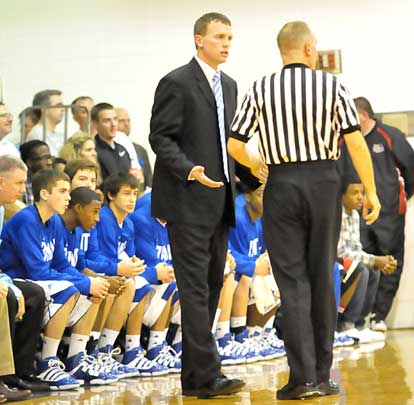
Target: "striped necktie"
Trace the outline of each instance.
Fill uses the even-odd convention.
[[[218,122],[219,126],[220,136],[220,140],[222,152],[222,156],[224,172],[226,178],[229,183],[228,160],[226,142],[225,126],[224,117],[224,109],[223,94],[221,82],[220,72],[216,70],[213,80],[213,89],[216,102]]]

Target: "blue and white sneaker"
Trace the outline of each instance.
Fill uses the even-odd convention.
[[[123,357],[122,362],[125,366],[132,367],[138,369],[139,375],[144,377],[159,376],[165,375],[169,374],[169,370],[165,367],[145,357],[145,352],[142,347],[138,347],[125,352]]]
[[[65,363],[68,374],[82,382],[81,384],[96,385],[104,385],[114,383],[118,381],[118,376],[107,372],[105,370],[95,357],[86,354],[81,352],[68,358]]]
[[[182,354],[182,342],[178,342],[176,343],[171,345],[171,346],[180,358],[181,358]]]
[[[333,347],[342,347],[355,345],[359,343],[359,340],[353,337],[347,335],[346,332],[340,332],[342,333],[335,332],[334,339]]]
[[[141,374],[137,368],[128,366],[121,363],[116,360],[113,356],[120,355],[121,351],[120,347],[113,349],[111,344],[99,349],[97,360],[98,359],[99,364],[103,365],[105,372],[117,375],[119,380],[120,379],[135,377],[139,376]]]
[[[253,345],[256,345],[261,357],[261,360],[271,360],[280,357],[279,352],[279,350],[270,345],[265,339],[262,339],[262,335],[258,332],[255,332],[253,336],[249,339],[251,340]]]
[[[181,373],[181,360],[177,352],[164,341],[163,343],[154,347],[147,351],[147,358],[159,364],[168,369],[169,373]]]
[[[249,333],[247,329],[247,328],[241,332],[237,334],[234,335],[234,341],[240,343],[244,347],[246,351],[245,355],[246,359],[246,363],[254,363],[254,362],[262,360],[262,358],[258,347],[255,343],[250,337],[249,339]]]
[[[222,337],[217,340],[217,347],[220,357],[222,365],[231,365],[242,364],[246,363],[246,356],[247,350],[241,343],[234,341],[231,334],[227,333]]]
[[[38,359],[37,364],[38,378],[43,381],[49,384],[51,390],[68,390],[80,388],[80,384],[77,379],[74,378],[64,371],[65,365],[56,357],[50,357],[43,359]]]
[[[276,329],[272,328],[273,329],[267,329],[263,332],[262,336],[262,340],[264,340],[270,345],[276,349],[277,349],[277,354],[279,354],[275,357],[282,357],[286,355],[286,353],[283,340],[278,337],[277,334]]]

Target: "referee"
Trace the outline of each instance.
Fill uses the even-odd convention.
[[[285,344],[290,372],[289,383],[277,391],[277,399],[300,399],[320,395],[339,394],[339,387],[330,378],[333,340],[336,321],[336,309],[333,282],[333,270],[341,222],[340,184],[335,162],[339,157],[338,136],[343,135],[356,169],[365,187],[366,196],[363,216],[370,225],[379,215],[380,205],[376,192],[371,157],[361,134],[357,112],[351,96],[336,76],[315,70],[317,55],[315,37],[305,22],[288,22],[278,34],[277,40],[284,66],[280,73],[274,73],[255,82],[244,98],[231,126],[232,133],[228,143],[229,152],[239,162],[251,168],[254,173],[260,173],[260,158],[244,146],[256,131],[259,135],[259,152],[270,170],[264,194],[264,213],[263,218],[264,234],[274,274],[281,293]]]

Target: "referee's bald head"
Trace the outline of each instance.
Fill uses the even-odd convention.
[[[302,21],[293,21],[285,24],[280,31],[277,37],[277,41],[280,52],[282,56],[293,52],[301,52],[306,44],[306,43],[315,41],[315,38],[312,32],[306,23]]]

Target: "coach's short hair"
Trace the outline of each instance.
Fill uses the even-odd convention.
[[[2,155],[4,156],[0,156],[0,175],[2,175],[16,169],[21,169],[19,170],[27,171],[27,167],[23,161],[11,155]]]

